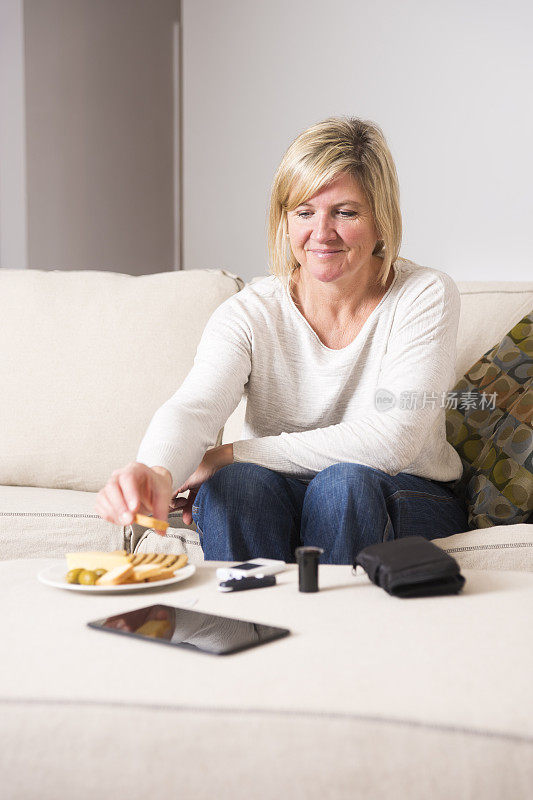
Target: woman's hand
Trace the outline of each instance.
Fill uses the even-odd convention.
[[[162,467],[149,467],[139,462],[133,462],[123,468],[115,470],[104,488],[98,493],[95,505],[95,509],[101,517],[114,524],[124,525],[132,523],[135,513],[152,514],[156,519],[167,520],[172,490],[172,477],[169,471]]]
[[[233,444],[227,444],[207,450],[202,460],[196,470],[185,482],[182,486],[177,489],[177,493],[183,492],[189,489],[189,496],[185,498],[174,497],[171,506],[171,510],[183,509],[183,522],[189,526],[192,522],[192,506],[199,490],[204,481],[208,480],[220,468],[233,462]]]

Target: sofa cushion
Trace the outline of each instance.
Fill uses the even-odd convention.
[[[433,540],[433,543],[452,555],[458,563],[461,569],[490,569],[533,571],[533,524],[516,524],[514,525],[501,525],[479,530],[465,532],[446,537]]]
[[[533,571],[533,524],[517,524],[497,526],[478,531],[469,531],[434,540],[434,543],[451,554],[457,561],[462,569],[492,569]],[[142,553],[161,553],[174,554],[187,553],[190,563],[200,564],[205,561],[198,533],[194,529],[194,523],[187,528],[179,527],[181,520],[178,514],[170,514],[169,518],[170,526],[164,538],[154,531],[132,526],[131,547],[132,551]]]
[[[458,404],[447,411],[447,438],[459,453],[465,469],[457,490],[468,507],[470,528],[476,528],[527,521],[533,509],[533,312],[524,317],[506,336],[477,362],[456,385],[454,390]]]
[[[191,367],[204,326],[214,310],[243,286],[242,279],[220,270],[186,270],[137,277],[93,270],[75,271],[5,270],[0,270],[1,313],[0,318],[0,373],[2,377],[0,447],[0,484],[91,491],[98,491],[106,482],[113,470],[133,460],[154,411],[177,390]]]
[[[99,517],[94,510],[95,494],[90,492],[9,486],[0,486],[0,556],[1,560],[37,557],[62,557],[67,552],[89,550],[109,551],[126,548],[125,529],[121,526],[113,525]]]

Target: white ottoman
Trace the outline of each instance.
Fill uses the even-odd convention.
[[[276,587],[226,595],[217,592],[213,565],[199,567],[194,577],[169,589],[133,595],[89,595],[57,590],[39,584],[35,577],[46,561],[31,560],[0,563],[0,596],[2,604],[2,678],[0,694],[1,774],[2,795],[10,800],[124,798],[131,800],[176,797],[198,800],[217,798],[348,798],[430,800],[461,798],[527,800],[533,787],[533,648],[532,643],[533,573],[465,570],[466,587],[460,596],[398,600],[372,585],[364,574],[353,577],[350,567],[321,566],[319,594],[299,594],[295,567],[281,574]],[[183,604],[197,597],[198,609],[291,628],[292,636],[227,657],[211,656],[87,629],[85,622],[152,603]]]

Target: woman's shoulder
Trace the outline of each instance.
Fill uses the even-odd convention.
[[[422,265],[404,257],[400,257],[394,262],[394,267],[398,274],[397,283],[398,291],[410,297],[417,296],[422,293],[435,295],[435,300],[444,298],[448,301],[455,299],[459,302],[459,292],[456,284],[449,274],[439,269]]]
[[[274,275],[268,275],[264,276],[259,276],[254,278],[246,284],[241,292],[246,292],[250,295],[255,295],[259,297],[270,297],[278,294],[282,288],[281,281]]]
[[[232,308],[250,312],[263,306],[267,302],[271,302],[280,299],[283,291],[283,287],[280,280],[274,274],[269,276],[259,277],[253,279],[244,285],[244,287],[225,302],[227,306]]]
[[[282,284],[276,276],[272,275],[253,279],[239,291],[221,303],[214,312],[211,318],[212,322],[223,319],[226,325],[232,320],[237,324],[243,324],[250,328],[256,325],[257,321],[272,313],[275,305],[280,303],[283,290]]]

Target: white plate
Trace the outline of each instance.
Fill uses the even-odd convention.
[[[171,585],[185,580],[194,574],[196,570],[195,565],[189,564],[181,568],[176,572],[174,577],[159,581],[139,584],[125,584],[113,586],[103,586],[74,584],[68,583],[65,576],[68,571],[68,568],[65,560],[61,559],[41,571],[38,575],[38,580],[44,584],[57,588],[80,592],[99,593],[134,592],[142,591]]]

